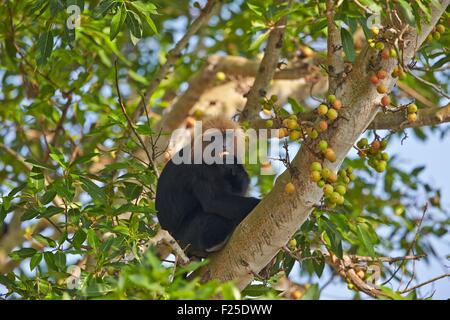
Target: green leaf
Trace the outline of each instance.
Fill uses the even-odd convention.
[[[117,35],[122,28],[126,18],[127,14],[125,6],[121,6],[121,7],[114,16],[111,21],[110,30],[110,40],[112,41]]]
[[[32,164],[35,168],[36,167],[40,168],[54,171],[55,169],[52,167],[46,164],[44,164],[32,159],[25,159],[25,162]]]
[[[143,187],[137,184],[128,182],[126,182],[124,183],[125,187],[123,191],[123,192],[126,198],[131,201],[132,200],[136,199],[142,193]]]
[[[111,0],[103,0],[93,11],[93,15],[94,19],[99,19],[104,16],[105,16],[108,11],[109,10],[110,10],[115,3],[115,1]]]
[[[41,253],[37,253],[31,258],[30,263],[30,269],[31,271],[35,269],[37,265],[41,262],[43,255]]]
[[[288,101],[291,106],[294,113],[300,113],[304,112],[304,107],[298,103],[296,99],[289,97],[288,96]]]
[[[265,41],[266,41],[269,36],[270,32],[268,29],[267,31],[259,35],[251,45],[250,44],[249,50],[251,51],[259,48],[261,44]]]
[[[126,23],[130,31],[133,36],[139,39],[142,37],[142,34],[140,22],[136,19],[135,15],[132,11],[128,11],[127,14],[126,19]]]
[[[408,1],[404,0],[398,0],[398,2],[400,5],[400,10],[401,14],[411,26],[415,26],[416,22],[415,23],[415,18],[413,13],[413,9]]]
[[[100,242],[100,240],[93,229],[88,229],[87,232],[87,238],[89,246],[91,246],[94,250],[97,249],[98,246]]]
[[[41,34],[38,40],[37,44],[40,54],[39,61],[40,65],[46,63],[52,52],[54,44],[53,32],[51,30],[45,32]]]
[[[46,208],[45,209],[40,216],[44,217],[49,218],[57,214],[64,212],[64,209],[60,207],[50,206]]]
[[[37,252],[35,249],[31,248],[22,248],[20,249],[12,252],[8,255],[14,260],[20,260],[33,256]]]
[[[259,16],[263,16],[264,12],[265,12],[265,8],[260,6],[256,4],[252,4],[247,2],[247,6],[257,15]]]
[[[365,248],[371,257],[375,257],[376,255],[375,251],[374,250],[374,246],[366,229],[360,224],[358,224],[357,227],[357,233],[358,237],[362,242]]]
[[[56,270],[57,269],[56,266],[54,256],[52,252],[44,252],[44,257],[45,263],[46,263],[48,268],[52,270]]]
[[[355,60],[356,54],[352,36],[349,31],[343,28],[341,28],[341,34],[343,49],[347,58],[351,63]]]
[[[51,202],[55,197],[57,193],[53,190],[49,190],[42,196],[40,200],[43,206]]]
[[[80,179],[82,183],[82,189],[88,193],[93,199],[98,201],[102,203],[105,203],[107,199],[103,189],[98,186],[93,182],[92,181],[82,177],[80,177]]]
[[[33,235],[33,237],[36,241],[45,246],[51,247],[55,247],[57,246],[56,241],[55,241],[52,239],[44,236],[40,234],[35,234],[37,235]]]
[[[73,246],[77,249],[80,250],[83,243],[86,239],[87,238],[87,234],[81,229],[79,229],[74,235],[72,241]]]

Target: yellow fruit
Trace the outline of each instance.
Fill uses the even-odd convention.
[[[288,119],[287,124],[287,128],[292,130],[298,128],[298,125],[297,121],[292,119]]]
[[[387,86],[385,86],[381,84],[381,86],[380,84],[377,88],[377,92],[380,94],[386,94],[388,91],[389,90],[385,87]]]
[[[336,120],[338,116],[338,112],[334,109],[329,109],[326,115],[327,115],[327,118],[332,121]]]
[[[265,125],[267,128],[271,128],[273,125],[273,121],[274,120],[270,119],[265,121]]]
[[[413,104],[408,105],[407,111],[410,115],[412,113],[416,113],[418,110],[418,108],[416,104],[412,103]]]
[[[285,189],[285,193],[289,194],[293,194],[295,191],[295,187],[293,183],[290,182],[286,184]]]
[[[220,81],[224,81],[226,78],[226,74],[223,72],[217,72],[216,75],[216,79]]]
[[[310,167],[310,171],[320,171],[322,170],[322,166],[321,163],[316,161],[317,162],[312,162]]]
[[[280,128],[278,131],[278,138],[282,139],[283,138],[289,135],[289,132],[287,128]]]
[[[328,112],[328,106],[324,104],[322,104],[317,108],[317,112],[318,114],[323,116],[324,115]]]
[[[288,245],[289,249],[294,250],[296,249],[297,245],[297,240],[295,239],[291,239],[288,243]]]
[[[298,130],[292,130],[289,135],[289,138],[294,141],[299,140],[301,136],[301,132]]]
[[[335,162],[336,160],[336,155],[333,149],[329,148],[328,148],[324,151],[324,155],[327,160],[331,162]]]
[[[417,115],[416,113],[415,113],[408,114],[408,118],[407,116],[408,122],[412,123],[417,121]]]
[[[317,183],[318,182],[321,180],[321,173],[318,171],[312,171],[310,175],[310,177],[312,181]]]

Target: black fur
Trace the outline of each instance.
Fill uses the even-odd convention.
[[[237,163],[231,164],[175,164],[170,160],[163,169],[158,182],[156,196],[156,206],[158,218],[162,228],[168,231],[179,243],[189,256],[206,257],[210,252],[219,250],[225,243],[235,228],[259,202],[259,199],[245,196],[249,185],[249,177],[243,166]]]

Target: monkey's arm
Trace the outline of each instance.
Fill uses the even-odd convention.
[[[211,188],[206,184],[200,182],[194,186],[193,190],[196,197],[199,201],[204,211],[222,216],[235,222],[238,223],[247,216],[260,201],[259,199],[251,197],[246,197],[228,193],[222,190],[218,190],[215,188]]]

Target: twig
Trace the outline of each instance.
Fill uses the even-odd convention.
[[[118,80],[118,76],[117,61],[115,61],[115,83],[118,96],[118,101],[122,111],[128,123],[129,127],[135,135],[139,141],[147,156],[151,167],[156,175],[159,175],[158,170],[154,162],[152,157],[149,152],[144,142],[134,127],[133,123],[131,119],[127,113],[122,98],[119,86]]]
[[[422,223],[428,208],[428,203],[426,203],[424,207],[422,216],[417,225],[416,233],[415,234],[412,242],[407,252],[408,255],[412,253],[414,249],[414,247],[419,237],[419,236],[421,229]],[[407,260],[403,260],[401,263],[388,280],[384,281],[382,285],[384,285],[390,282],[395,276],[403,267]]]
[[[214,14],[216,10],[214,9],[218,8],[222,1],[216,0],[209,0],[199,15],[189,27],[186,33],[178,42],[173,49],[168,52],[167,56],[166,61],[159,69],[154,76],[144,96],[145,100],[149,100],[162,80],[166,77],[170,69],[180,56],[182,51],[187,45],[190,39],[203,25],[207,23]],[[140,108],[136,108],[132,118],[135,120],[142,113]]]
[[[408,289],[406,289],[400,292],[402,294],[407,293],[421,287],[436,281],[441,279],[443,278],[450,277],[450,273],[448,273],[431,279],[415,286]]]
[[[416,75],[412,72],[409,72],[409,74],[415,78],[415,79],[424,84],[429,86],[439,94],[444,97],[450,100],[450,96],[439,87],[435,84],[428,81]]]

